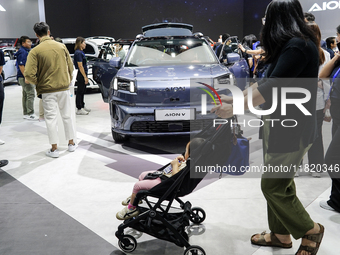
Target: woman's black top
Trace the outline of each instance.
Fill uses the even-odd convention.
[[[305,148],[316,139],[316,102],[319,61],[318,50],[315,44],[311,41],[296,37],[289,40],[283,48],[278,58],[271,63],[269,67],[265,78],[259,82],[258,90],[265,99],[264,109],[270,109],[273,101],[272,88],[278,88],[277,100],[278,104],[276,109],[269,118],[278,120],[270,123],[270,131],[268,143],[268,153],[282,153],[298,151],[301,139]],[[281,113],[281,88],[291,88],[293,87],[306,89],[311,93],[311,97],[309,101],[302,104],[311,115],[305,115],[295,104],[287,104],[286,109],[286,116]],[[296,99],[301,99],[306,97],[304,93],[286,93],[286,99],[293,99],[296,103]],[[295,127],[286,127],[295,125]]]

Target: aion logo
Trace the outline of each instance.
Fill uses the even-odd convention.
[[[340,9],[340,1],[331,1],[327,2],[323,2],[321,6],[317,3],[314,3],[312,7],[309,10],[309,12],[322,11],[331,10]]]

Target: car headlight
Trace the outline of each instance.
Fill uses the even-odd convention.
[[[119,78],[114,78],[113,83],[113,89],[117,91],[118,90],[130,91],[131,93],[135,93],[136,91],[135,82],[133,81],[124,80]]]
[[[113,86],[114,90],[118,90],[118,80],[119,79],[115,78],[113,84]]]
[[[132,81],[130,81],[130,92],[133,93],[135,92],[135,83]]]

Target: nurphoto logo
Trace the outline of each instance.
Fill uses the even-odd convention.
[[[313,115],[302,105],[308,102],[311,98],[311,94],[309,90],[303,88],[293,87],[283,87],[280,89],[281,99],[281,115],[285,116],[287,112],[286,109],[289,104],[295,105],[304,115]],[[277,109],[278,103],[278,88],[273,87],[272,94],[272,105],[270,109],[266,110],[258,110],[253,106],[252,95],[253,92],[251,87],[249,87],[247,96],[248,102],[248,107],[250,112],[256,115],[269,115],[273,113]],[[241,89],[233,85],[225,85],[225,88],[230,90],[233,96],[233,115],[244,115],[244,97],[243,93]],[[294,93],[303,94],[305,98],[295,98],[291,99],[287,98],[287,94]],[[206,97],[203,93],[201,104],[201,108],[206,109]],[[206,115],[206,111],[205,112],[202,110],[202,115]],[[218,95],[218,97],[222,106],[222,103]],[[214,90],[213,91],[217,94],[218,93]],[[209,85],[203,84],[210,87]],[[212,98],[213,96],[209,93]],[[215,105],[216,103],[214,99]]]

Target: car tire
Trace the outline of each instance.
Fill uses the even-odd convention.
[[[120,143],[128,140],[130,138],[127,136],[125,136],[118,133],[114,131],[112,131],[112,136],[115,141],[115,142]]]

